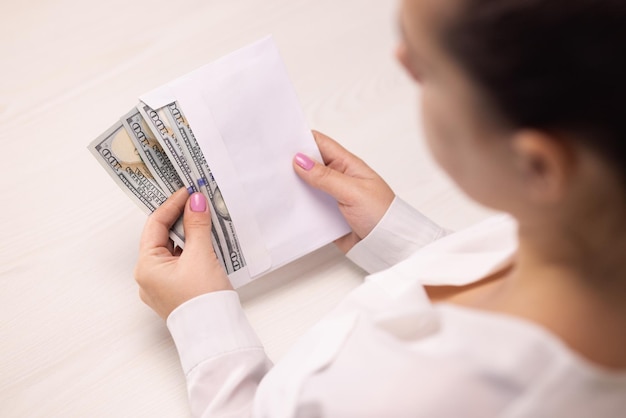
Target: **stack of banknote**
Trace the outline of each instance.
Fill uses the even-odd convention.
[[[219,188],[213,176],[200,147],[178,103],[174,102],[159,109],[153,109],[143,103],[132,109],[111,127],[90,144],[88,148],[122,190],[145,212],[150,214],[172,194],[184,186],[189,193],[200,192],[204,194],[210,204],[212,220],[212,239],[216,254],[228,274],[235,272],[244,267],[245,263],[237,237],[234,226]],[[170,238],[180,247],[184,247],[184,234],[181,218],[170,231]]]

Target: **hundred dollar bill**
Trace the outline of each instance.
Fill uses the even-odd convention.
[[[246,265],[234,226],[221,192],[205,159],[204,155],[182,110],[177,102],[172,102],[158,111],[165,115],[170,125],[175,128],[183,153],[188,161],[199,188],[207,197],[212,207],[211,211],[214,225],[219,225],[218,232],[225,258],[230,261],[233,271],[237,271]]]
[[[167,198],[142,160],[130,137],[124,128],[121,122],[117,122],[87,147],[117,184],[145,213],[150,214],[164,202]],[[170,232],[170,236],[175,243],[182,247],[184,243],[184,235],[182,223],[180,218]]]
[[[172,163],[184,185],[190,193],[197,191],[197,187],[195,183],[190,169],[181,147],[179,143],[179,139],[168,123],[162,112],[154,110],[144,103],[140,103],[137,107],[141,115]]]
[[[182,187],[185,186],[181,180],[175,168],[152,131],[147,124],[143,117],[137,109],[134,108],[120,119],[122,123],[135,146],[141,158],[144,162],[163,191],[169,196]]]
[[[141,116],[169,158],[189,193],[192,193],[199,190],[196,180],[187,161],[187,158],[183,151],[184,146],[180,142],[180,138],[172,128],[169,121],[166,116],[163,109],[155,110],[141,102],[137,107]],[[231,260],[228,242],[224,235],[223,228],[219,221],[214,215],[215,210],[211,210],[211,215],[213,219],[212,226],[212,240],[216,255],[218,259],[224,266],[228,275],[236,270]],[[210,200],[208,195],[204,193]]]

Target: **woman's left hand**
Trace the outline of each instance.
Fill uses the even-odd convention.
[[[211,235],[211,217],[206,198],[200,193],[188,194],[184,187],[173,195],[150,215],[145,225],[141,240],[138,260],[135,270],[135,278],[140,287],[139,293],[142,300],[165,320],[176,307],[189,300],[206,293],[224,290],[232,290],[232,286],[223,267],[219,262],[213,249]],[[185,251],[175,251],[168,232],[184,211],[183,223],[185,234]]]

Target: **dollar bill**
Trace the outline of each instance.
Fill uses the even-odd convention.
[[[156,111],[142,103],[122,117],[119,121],[90,144],[88,148],[124,192],[146,213],[153,213],[169,196],[182,187],[186,187],[189,193],[200,191],[206,196],[211,208],[212,226],[211,237],[217,258],[224,267],[228,275],[246,266],[234,226],[221,192],[214,178],[198,143],[178,104],[174,102]],[[170,237],[178,246],[184,247],[184,230],[181,216],[170,232]]]
[[[205,157],[181,108],[177,102],[173,102],[159,109],[159,113],[165,116],[169,125],[175,129],[180,145],[192,172],[199,190],[205,194],[212,206],[211,211],[214,225],[219,225],[218,234],[224,256],[227,260],[226,264],[230,263],[233,271],[237,271],[246,265],[232,220],[227,207],[217,183],[206,161]]]
[[[185,186],[191,194],[196,191],[202,191],[210,202],[210,198],[206,191],[205,187],[203,191],[197,183],[197,179],[187,161],[187,157],[184,152],[184,146],[180,142],[180,136],[176,134],[165,113],[164,109],[155,110],[142,103],[136,107],[140,113],[139,117],[144,121],[171,161]],[[221,225],[213,210],[211,210],[212,222],[212,240],[216,255],[218,259],[224,266],[227,274],[236,271],[228,251],[229,244],[224,235],[224,225]]]
[[[150,214],[165,201],[167,197],[141,158],[138,151],[130,137],[120,121],[115,124],[90,144],[88,148],[98,161],[121,189],[146,213]],[[181,220],[179,220],[170,231],[170,236],[176,244],[182,247],[184,243],[184,232]]]
[[[198,182],[198,178],[193,172],[188,162],[188,156],[185,152],[185,146],[181,140],[181,134],[173,129],[167,114],[167,107],[155,110],[144,104],[140,104],[137,108],[164,149],[190,192],[197,190],[202,191],[215,209],[213,193],[209,191],[203,181]],[[227,274],[240,268],[241,263],[237,261],[236,256],[241,251],[236,251],[233,246],[234,239],[229,231],[235,231],[216,214],[216,210],[211,210],[212,219],[212,229],[214,245],[216,254],[226,267]],[[226,205],[217,205],[221,207]]]
[[[142,160],[145,162],[148,169],[167,196],[172,194],[179,189],[184,186],[174,166],[168,157],[163,148],[139,111],[135,108],[121,118],[122,123],[135,146]]]
[[[184,185],[191,194],[198,190],[188,163],[183,153],[181,145],[179,143],[179,139],[165,118],[162,110],[155,110],[141,102],[137,107],[141,115],[163,149],[173,165]]]

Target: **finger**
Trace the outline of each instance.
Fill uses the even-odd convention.
[[[176,246],[172,239],[170,238],[168,241],[166,248],[171,254],[175,254],[174,253]]]
[[[334,242],[337,247],[345,254],[360,241],[360,240],[356,233],[351,232],[346,235],[335,240]]]
[[[140,251],[153,248],[158,248],[163,247],[167,248],[169,240],[169,231],[173,225],[183,212],[186,201],[189,195],[185,188],[181,188],[171,196],[158,208],[149,216],[144,228],[140,243]]]
[[[324,163],[329,166],[340,172],[345,173],[352,169],[360,169],[365,165],[363,161],[347,150],[336,141],[324,134],[317,131],[312,131],[317,145]]]
[[[201,193],[195,193],[190,196],[186,205],[183,219],[183,223],[185,234],[185,248],[184,253],[194,256],[211,256],[215,257],[211,236],[211,215],[208,203],[206,197]]]
[[[345,155],[350,153],[337,142],[331,138],[324,134],[318,131],[313,130],[312,132],[316,143],[319,149],[325,164],[329,164],[333,161],[337,159],[345,157]]]
[[[298,153],[294,158],[293,162],[294,168],[299,177],[311,186],[327,193],[341,203],[345,203],[351,200],[354,187],[352,187],[354,179],[328,166],[316,162],[304,154]]]

